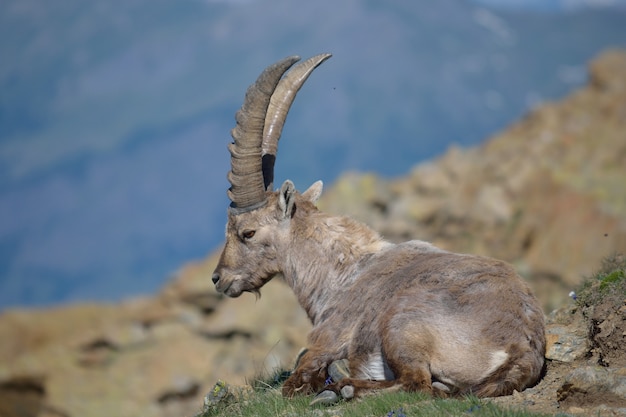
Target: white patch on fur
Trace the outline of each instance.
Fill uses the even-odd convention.
[[[443,383],[438,381],[434,381],[433,383],[432,381],[432,388],[437,389],[446,393],[450,393],[451,391],[450,387],[449,387]]]
[[[436,377],[438,381],[438,383],[448,386],[456,386],[456,381],[455,381],[452,379],[439,374],[437,374]]]
[[[367,361],[361,368],[360,371],[363,379],[367,379],[381,381],[386,379],[384,365],[382,357],[380,353],[373,353],[369,355],[368,363]]]
[[[504,350],[500,350],[492,352],[490,361],[489,362],[489,366],[485,374],[485,377],[493,373],[505,363],[509,356]]]

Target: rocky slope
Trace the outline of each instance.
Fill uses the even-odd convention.
[[[327,211],[350,215],[371,225],[392,240],[419,238],[456,251],[485,254],[511,261],[533,285],[547,312],[567,302],[567,294],[609,254],[626,250],[626,52],[608,51],[591,64],[589,85],[558,103],[547,103],[480,147],[469,149],[453,148],[437,160],[416,166],[406,177],[386,181],[370,174],[347,174],[328,190],[319,205]],[[309,324],[287,287],[280,281],[270,283],[256,302],[251,294],[225,301],[213,291],[209,278],[216,260],[212,257],[181,269],[166,287],[154,296],[108,305],[76,305],[36,310],[13,310],[0,314],[0,416],[191,416],[201,408],[202,397],[219,378],[240,384],[260,373],[289,363],[305,342]],[[571,334],[585,330],[569,324],[552,331],[551,355]],[[564,385],[558,381],[545,388],[550,407],[538,408],[551,413],[560,402],[555,390]],[[546,382],[562,374],[549,371],[567,360],[553,355]]]

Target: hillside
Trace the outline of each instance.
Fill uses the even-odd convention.
[[[561,101],[541,106],[501,133],[475,148],[452,148],[436,160],[416,166],[404,177],[384,180],[372,174],[346,174],[327,190],[320,204],[326,211],[349,214],[366,222],[392,240],[419,238],[452,250],[490,255],[511,261],[531,283],[548,311],[567,303],[567,294],[598,266],[602,258],[614,252],[626,252],[626,52],[609,50],[589,65],[589,84]],[[112,304],[77,304],[48,309],[5,311],[0,318],[0,416],[68,416],[73,417],[120,416],[170,416],[193,415],[201,407],[203,396],[219,378],[239,384],[261,372],[288,365],[305,342],[309,324],[284,283],[270,282],[257,302],[247,294],[238,299],[223,299],[213,291],[209,277],[216,259],[212,255],[205,260],[182,268],[161,291],[153,296]],[[551,372],[564,357],[552,353],[545,391],[551,402],[543,411],[555,413],[556,389],[564,384]],[[561,343],[558,335],[550,339],[553,347]]]

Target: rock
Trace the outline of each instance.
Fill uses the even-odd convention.
[[[354,396],[354,387],[350,385],[345,385],[340,391],[343,398],[346,399],[352,399]]]
[[[589,72],[590,74],[590,84],[594,87],[602,90],[620,92],[626,91],[626,77],[623,76],[626,74],[626,61],[623,57],[623,52],[619,50],[610,50],[603,53],[602,58],[594,61],[590,66]]]
[[[569,363],[582,359],[589,354],[590,348],[589,334],[587,321],[583,316],[581,310],[571,301],[562,307],[551,312],[546,319],[546,359]]]
[[[311,406],[324,405],[331,405],[337,403],[341,398],[334,392],[330,390],[324,390],[316,395],[309,405]]]
[[[204,398],[203,412],[215,411],[228,405],[233,402],[244,400],[250,391],[249,387],[234,386],[222,380],[218,380],[218,381]]]
[[[42,376],[28,375],[17,376],[8,380],[0,381],[0,416],[5,417],[38,417],[45,407],[45,384]]]
[[[431,222],[437,217],[438,213],[442,210],[443,202],[440,197],[432,196],[423,196],[405,195],[393,201],[391,212],[391,216],[406,216],[412,221],[418,223],[427,224]]]
[[[480,189],[474,203],[473,209],[475,212],[473,216],[485,224],[495,224],[508,222],[511,218],[513,214],[513,203],[502,186],[496,185],[486,185]]]
[[[451,178],[450,173],[443,169],[443,167],[433,162],[427,162],[416,165],[411,171],[409,179],[411,183],[412,188],[417,191],[419,195],[445,195],[447,192],[454,184],[453,178]]]
[[[568,406],[576,406],[578,405],[588,407],[602,405],[620,408],[626,407],[626,368],[620,368],[614,369],[595,366],[585,366],[576,369],[566,376],[562,385],[558,390],[558,402],[564,403]]]
[[[589,341],[586,334],[581,334],[576,331],[572,332],[572,327],[555,324],[548,324],[546,330],[546,340],[547,344],[546,351],[546,359],[555,360],[563,362],[572,362],[584,358],[589,351]]]

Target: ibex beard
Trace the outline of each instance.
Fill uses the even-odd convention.
[[[231,160],[228,219],[225,246],[212,278],[217,290],[234,298],[245,292],[256,292],[275,275],[282,274],[312,322],[307,351],[300,357],[296,368],[283,386],[284,396],[330,391],[339,394],[347,385],[355,398],[372,390],[395,389],[424,392],[440,396],[471,394],[482,396],[506,395],[533,385],[540,379],[544,363],[545,337],[543,312],[529,288],[509,264],[489,258],[448,252],[418,240],[395,244],[386,241],[377,233],[366,226],[347,217],[332,216],[319,211],[315,204],[323,189],[320,181],[301,194],[288,179],[277,191],[273,191],[273,169],[278,142],[287,113],[296,94],[313,70],[331,55],[322,54],[295,65],[299,57],[290,57],[269,66],[249,88],[232,133],[234,142],[229,145]],[[350,375],[327,386],[329,364],[346,358]]]

